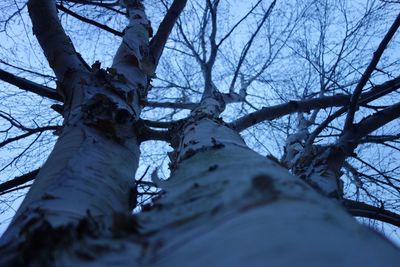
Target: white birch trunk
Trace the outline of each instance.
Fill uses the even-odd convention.
[[[1,256],[0,266],[82,266],[79,260],[97,257],[100,249],[112,254],[115,249],[112,239],[120,234],[117,226],[124,216],[115,214],[130,213],[136,202],[136,192],[133,181],[139,158],[139,147],[134,124],[139,118],[140,113],[139,98],[145,96],[149,73],[152,67],[148,61],[149,32],[149,23],[144,12],[144,8],[141,2],[125,0],[129,16],[129,24],[126,28],[122,43],[115,56],[112,68],[107,70],[101,69],[98,62],[93,65],[91,70],[84,70],[76,64],[69,64],[69,67],[60,67],[63,61],[52,60],[64,49],[53,49],[50,44],[52,36],[44,31],[45,23],[38,12],[45,10],[51,12],[56,22],[54,2],[30,1],[30,11],[39,34],[38,38],[44,49],[51,65],[62,80],[58,86],[58,90],[64,97],[64,120],[62,132],[52,152],[37,176],[33,185],[0,241]],[[87,243],[83,241],[89,236],[93,237]],[[54,47],[58,48],[62,44],[54,43]],[[53,27],[62,27],[55,22]]]
[[[249,149],[237,133],[224,125],[221,120],[197,114],[175,133],[178,140],[173,173],[169,181],[159,182],[166,193],[136,217],[114,216],[111,231],[98,233],[101,228],[95,221],[85,223],[80,237],[78,228],[71,233],[67,227],[47,233],[61,235],[62,239],[72,239],[64,244],[59,239],[54,248],[46,248],[56,256],[50,266],[221,266],[398,266],[400,254],[397,248],[380,236],[358,223],[337,204],[317,193],[302,181],[291,175],[283,168]]]
[[[385,239],[358,223],[337,204],[317,193],[302,181],[289,174],[286,170],[247,148],[239,135],[216,120],[204,118],[199,121],[186,125],[176,157],[178,161],[170,180],[162,183],[166,195],[156,201],[151,210],[140,215],[139,219],[145,233],[150,234],[150,244],[144,258],[144,266],[393,266],[397,266],[400,261],[400,252]]]

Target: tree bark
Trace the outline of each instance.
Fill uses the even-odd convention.
[[[79,175],[85,182],[69,177],[73,182],[54,189],[54,195],[64,197],[63,202],[55,198],[36,198],[38,210],[47,209],[46,218],[50,218],[51,225],[38,218],[43,223],[19,229],[21,234],[30,238],[18,248],[24,248],[25,266],[179,266],[183,264],[187,266],[289,266],[295,264],[299,266],[397,266],[400,259],[400,252],[390,242],[358,223],[335,202],[318,193],[300,179],[289,174],[287,170],[249,149],[238,133],[227,126],[222,120],[203,111],[217,110],[217,108],[194,110],[192,116],[174,130],[173,143],[175,150],[171,155],[173,171],[170,180],[162,181],[154,178],[165,193],[136,216],[118,215],[118,211],[123,210],[127,196],[119,193],[125,189],[106,185],[100,177],[113,185],[114,174],[122,175],[131,167],[125,157],[129,154],[117,155],[124,149],[113,148],[119,144],[111,139],[97,137],[102,143],[98,147],[92,143],[95,137],[92,130],[86,130],[93,135],[85,138],[78,134],[87,128],[71,127],[71,138],[62,136],[55,149],[63,149],[68,144],[65,158],[71,157],[70,162],[59,156],[62,162],[67,162],[65,172]],[[65,225],[65,221],[75,217],[70,214],[84,215],[74,226]],[[58,159],[52,155],[42,173],[55,171],[51,159]],[[73,213],[69,213],[69,202],[79,198],[79,203],[75,202]],[[107,164],[103,159],[104,153],[117,161]],[[91,208],[90,213],[79,207],[80,201]],[[7,264],[7,257],[3,257],[0,266],[19,266]],[[88,154],[79,149],[78,144],[82,144],[86,152],[94,151]],[[94,198],[90,192],[92,187],[98,191]],[[92,180],[100,184],[86,186]],[[35,209],[27,215],[32,220]],[[99,208],[95,203],[106,203]],[[64,226],[57,227],[57,222],[62,222]],[[32,193],[29,199],[35,199],[36,195]],[[53,236],[48,238],[43,241],[45,235]],[[101,212],[102,220],[97,220]],[[34,203],[27,207],[36,207]]]
[[[144,233],[150,235],[150,243],[144,258],[144,266],[245,266],[333,266],[397,266],[400,259],[399,251],[385,239],[358,223],[335,202],[324,197],[298,178],[291,175],[283,168],[249,149],[237,133],[226,126],[217,119],[204,117],[187,124],[182,129],[177,151],[173,156],[174,170],[170,179],[159,183],[165,192],[149,209],[138,217]]]
[[[101,69],[99,61],[86,69],[62,28],[57,16],[54,2],[31,0],[28,5],[35,32],[49,62],[59,80],[57,90],[64,98],[63,115],[64,120],[62,132],[52,152],[40,170],[30,190],[0,241],[1,255],[0,266],[82,266],[79,260],[94,257],[100,248],[113,252],[112,238],[118,235],[115,224],[119,221],[115,214],[130,213],[136,204],[136,189],[133,182],[139,159],[139,145],[135,125],[140,115],[140,98],[145,97],[149,76],[147,69],[155,69],[148,61],[149,36],[150,26],[145,14],[143,5],[136,1],[124,1],[129,12],[129,22],[111,68]],[[93,244],[85,243],[83,239],[89,236],[96,237],[97,248],[93,248]],[[46,18],[51,21],[51,28],[46,32]],[[76,256],[78,261],[73,263]],[[83,247],[76,248],[77,244]]]

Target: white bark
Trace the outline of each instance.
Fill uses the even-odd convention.
[[[48,159],[41,169],[31,189],[27,195],[13,220],[11,226],[4,236],[3,240],[16,238],[19,234],[23,225],[37,217],[44,218],[54,227],[81,220],[89,213],[93,216],[108,216],[115,212],[129,211],[128,197],[133,184],[132,179],[137,167],[139,154],[138,145],[132,124],[133,111],[125,101],[112,102],[118,98],[110,92],[111,96],[107,99],[106,94],[108,89],[101,85],[102,81],[93,75],[88,75],[77,73],[75,78],[71,77],[67,85],[76,93],[70,108],[66,108],[64,127],[61,135]]]
[[[57,257],[51,266],[240,266],[332,266],[397,266],[400,259],[400,252],[385,239],[358,223],[337,204],[317,193],[302,181],[291,175],[283,168],[247,148],[240,136],[217,119],[195,113],[194,118],[186,123],[181,130],[175,156],[176,164],[171,179],[160,184],[166,193],[148,209],[134,218],[125,217],[121,218],[112,217],[112,231],[96,234],[97,224],[90,223],[83,238],[72,234],[72,243],[57,248]],[[67,228],[62,236],[70,236]]]
[[[342,195],[342,190],[337,169],[341,168],[333,168],[331,161],[335,156],[335,146],[321,145],[308,145],[307,139],[310,137],[309,128],[314,119],[309,120],[305,118],[303,113],[298,113],[298,123],[296,131],[287,137],[285,147],[285,152],[282,160],[285,166],[289,168],[293,174],[305,181],[315,189],[327,196],[341,199]],[[316,116],[316,110],[314,113],[311,117]]]
[[[151,241],[144,259],[145,266],[327,266],[397,266],[400,259],[399,251],[389,242],[355,221],[337,204],[317,193],[302,181],[289,174],[286,170],[247,148],[237,133],[209,118],[204,118],[199,121],[186,125],[177,159],[176,169],[169,180],[163,184],[165,195],[155,203],[151,210],[140,215],[139,220],[145,234],[150,232]]]
[[[144,69],[149,36],[145,27],[148,23],[141,2],[127,0],[128,11],[131,15],[124,39],[117,53],[112,67],[106,71],[100,68],[100,63],[95,63],[90,70],[84,70],[77,65],[73,48],[69,43],[65,47],[58,43],[42,45],[53,69],[62,80],[57,87],[64,97],[64,120],[62,133],[48,159],[40,170],[31,189],[25,198],[0,242],[0,246],[7,257],[0,257],[0,266],[12,264],[18,266],[30,265],[83,266],[74,261],[98,256],[100,247],[110,255],[124,248],[126,241],[117,244],[115,249],[112,239],[118,235],[116,214],[131,212],[136,202],[136,192],[133,187],[133,178],[138,165],[139,147],[134,125],[140,114],[139,96],[145,96],[148,77]],[[67,38],[55,14],[55,7],[53,1],[46,1],[42,6],[37,0],[31,0],[30,5],[31,16],[42,44],[50,37],[44,30],[43,20],[38,13],[44,10],[52,19],[57,27],[58,39]],[[67,55],[71,55],[72,64],[63,59]],[[29,258],[29,254],[38,254],[36,258]],[[96,238],[85,240],[88,235]],[[53,259],[54,255],[59,255],[58,259]],[[51,251],[50,255],[46,255],[46,251]],[[67,66],[59,66],[65,62]]]

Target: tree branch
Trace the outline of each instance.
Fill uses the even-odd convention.
[[[166,129],[171,128],[177,124],[179,122],[177,121],[173,121],[167,122],[163,121],[159,121],[143,120],[143,122],[147,127],[160,128],[164,128]]]
[[[55,73],[58,80],[62,81],[66,72],[71,69],[76,70],[87,71],[87,64],[76,51],[71,41],[64,30],[57,15],[57,10],[55,5],[55,1],[47,0],[29,0],[28,5],[28,9],[33,25],[33,32],[36,36],[43,50],[49,64]]]
[[[0,148],[12,142],[20,140],[36,133],[52,130],[56,130],[60,128],[60,126],[43,126],[45,127],[41,127],[29,129],[25,128],[26,133],[19,135],[14,137],[8,138],[0,143]]]
[[[258,111],[251,113],[240,118],[229,124],[233,127],[233,128],[240,132],[241,131],[260,122],[268,120],[272,120],[291,113],[298,112],[307,112],[314,109],[318,109],[337,106],[341,106],[346,105],[349,101],[349,97],[344,95],[335,95],[337,96],[324,97],[307,100],[299,101],[290,101],[287,103],[277,105],[269,107],[265,107]]]
[[[21,89],[24,90],[31,92],[43,97],[46,97],[53,100],[59,101],[63,101],[62,97],[56,92],[56,90],[49,87],[44,86],[30,81],[26,79],[16,76],[6,71],[0,69],[0,79],[13,85],[16,86]]]
[[[123,33],[98,22],[87,18],[80,15],[72,11],[62,5],[58,4],[56,5],[57,9],[58,9],[75,18],[84,22],[92,25],[111,33],[117,36],[123,36]]]
[[[154,59],[155,66],[157,66],[162,53],[168,38],[179,16],[183,10],[188,0],[174,0],[171,6],[168,10],[164,18],[160,24],[155,36],[151,39],[150,44],[150,52]]]
[[[217,27],[217,12],[218,6],[220,1],[218,0],[214,1],[214,3],[211,3],[211,0],[207,0],[208,5],[210,10],[211,18],[211,33],[209,38],[211,47],[210,48],[210,55],[206,63],[210,72],[210,77],[211,75],[211,70],[215,62],[218,50],[218,47],[216,43]]]
[[[141,129],[139,138],[140,142],[148,141],[151,140],[155,140],[169,142],[171,141],[171,136],[169,132],[170,131],[162,131],[154,130],[145,126]]]
[[[400,215],[396,213],[386,210],[382,207],[380,208],[361,202],[345,199],[343,202],[344,207],[348,210],[351,215],[358,217],[363,217],[372,219],[377,220],[391,224],[395,226],[400,227]]]
[[[359,139],[365,136],[381,127],[386,124],[400,117],[400,102],[389,107],[375,113],[363,119],[357,124],[356,125],[356,135],[358,139]]]
[[[34,179],[37,175],[40,169],[37,169],[30,172],[20,176],[18,176],[10,180],[0,184],[0,194],[17,186],[19,186]]]
[[[388,81],[380,85],[374,87],[369,91],[362,94],[359,101],[359,105],[370,102],[394,91],[400,88],[400,75],[394,79]],[[325,128],[336,118],[340,116],[346,112],[346,108],[343,107],[330,116],[321,123],[318,126],[310,135],[306,143],[306,147],[310,146],[314,141],[315,139],[322,131]]]
[[[256,30],[252,35],[249,40],[246,44],[241,53],[233,78],[229,87],[229,92],[233,92],[234,91],[234,87],[242,65],[246,58],[247,54],[250,49],[255,38],[260,30],[271,13],[276,3],[276,0],[274,0],[270,5],[268,9],[265,13],[259,25],[258,25]]]
[[[360,140],[360,143],[372,143],[383,144],[384,142],[388,142],[393,141],[400,140],[400,134],[396,134],[398,135],[390,135],[374,136],[368,135],[370,136],[366,136]]]
[[[156,102],[148,101],[144,103],[144,106],[151,107],[156,107],[169,108],[188,109],[193,109],[197,107],[199,105],[196,103],[188,103],[170,102]]]
[[[400,13],[396,19],[393,23],[383,39],[374,53],[373,57],[367,68],[363,74],[356,87],[351,97],[347,115],[344,127],[345,131],[349,129],[353,124],[354,117],[356,109],[357,109],[358,103],[362,90],[368,81],[372,73],[375,69],[384,51],[397,30],[400,26]]]
[[[247,17],[251,14],[262,1],[263,0],[259,0],[249,11],[246,15],[241,18],[231,29],[230,31],[223,36],[220,40],[217,45],[217,47],[221,46],[221,45],[233,32]]]
[[[259,110],[244,116],[230,123],[237,131],[241,131],[256,124],[267,120],[271,120],[296,112],[307,112],[314,109],[326,108],[331,107],[346,106],[350,100],[350,96],[342,95],[333,95],[335,96],[330,96],[306,100],[296,101],[290,101],[287,103],[269,107],[265,107]],[[382,84],[375,86],[370,90],[362,94],[361,94],[359,102],[361,104],[367,103],[392,92],[400,88],[400,75],[394,79],[388,81]],[[338,117],[346,111],[346,108],[341,108],[328,118],[327,120],[320,124],[310,136],[315,136],[314,139],[333,119]]]

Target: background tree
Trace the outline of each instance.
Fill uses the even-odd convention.
[[[155,264],[173,266],[193,258],[194,253],[204,255],[197,264],[256,264],[268,261],[275,266],[289,264],[286,260],[308,263],[322,263],[330,254],[332,265],[369,263],[394,267],[399,255],[391,246],[351,220],[339,205],[343,206],[354,215],[399,225],[398,205],[399,189],[398,171],[399,105],[396,98],[399,86],[396,30],[400,24],[395,5],[386,1],[284,1],[257,1],[241,4],[240,12],[234,8],[236,1],[189,1],[178,19],[186,1],[144,1],[156,31],[153,31],[141,1],[36,1],[4,3],[8,11],[2,19],[3,33],[7,38],[3,45],[0,78],[11,86],[2,91],[3,148],[10,150],[10,157],[3,162],[2,172],[8,176],[19,176],[0,184],[1,194],[9,198],[6,205],[14,201],[10,195],[23,188],[30,187],[29,181],[36,180],[3,237],[3,264],[96,264]],[[32,20],[33,30],[47,60],[37,54],[40,49],[28,30],[27,11]],[[144,152],[136,183],[132,184],[139,158],[139,142]],[[55,136],[59,136],[53,151],[43,165]],[[166,160],[165,142],[170,143],[173,149]],[[17,56],[22,48],[28,61],[20,61]],[[164,181],[157,176],[168,177],[166,162],[172,172],[169,180]],[[151,173],[145,165],[161,167]],[[143,206],[153,196],[159,197],[151,203]],[[136,207],[136,215],[125,214]],[[310,249],[304,252],[305,240]],[[20,251],[19,258],[12,250]]]

